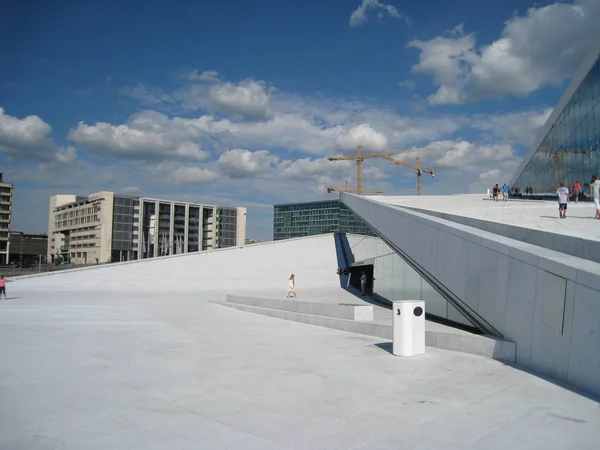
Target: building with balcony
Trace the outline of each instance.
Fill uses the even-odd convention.
[[[0,173],[0,265],[8,264],[10,256],[10,248],[9,239],[11,224],[12,207],[13,185],[9,183],[4,182],[2,173]]]
[[[373,236],[372,232],[362,219],[356,215],[340,201],[332,200],[274,205],[273,239],[278,240],[317,235],[335,232],[349,233]]]
[[[58,195],[51,197],[47,255],[49,259],[59,258],[74,264],[91,264],[142,259],[235,246],[244,244],[246,231],[246,207],[222,207],[185,202],[119,195],[112,192],[102,191],[86,197],[78,197],[74,195]]]

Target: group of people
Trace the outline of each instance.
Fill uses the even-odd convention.
[[[564,182],[561,182],[559,187],[556,192],[558,197],[559,209],[559,218],[566,218],[567,207],[571,197],[569,190]],[[600,180],[598,174],[593,174],[590,184],[590,195],[593,200],[595,209],[595,218],[600,220]],[[576,203],[578,202],[579,198],[582,194],[581,186],[578,180],[573,184],[573,197]]]
[[[509,187],[505,184],[501,187],[500,188],[498,184],[495,184],[492,188],[491,192],[493,201],[498,201],[499,199],[498,198],[501,193],[502,196],[504,201],[508,201],[509,191]]]

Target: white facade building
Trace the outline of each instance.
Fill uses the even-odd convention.
[[[83,198],[72,195],[56,195],[50,198],[50,214],[48,230],[48,259],[60,257],[72,264],[88,264],[125,261],[244,245],[246,234],[246,207],[221,207],[213,205],[118,195],[112,192],[102,191]]]

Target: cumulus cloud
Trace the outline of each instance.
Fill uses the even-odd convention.
[[[51,126],[39,117],[34,115],[27,116],[22,119],[6,114],[3,108],[0,108],[0,152],[15,160],[33,160],[48,164],[70,164],[75,162],[77,158],[77,151],[72,147],[59,147],[49,136],[52,131]]]
[[[219,81],[219,75],[217,71],[211,70],[205,71],[199,74],[197,69],[189,73],[187,77],[189,80],[193,81],[210,82],[214,82]]]
[[[247,178],[262,174],[272,169],[280,160],[277,156],[270,154],[269,150],[250,151],[243,149],[232,149],[221,154],[217,162],[220,172],[232,178]]]
[[[360,124],[349,129],[342,131],[336,140],[338,146],[343,149],[355,149],[360,145],[366,150],[382,151],[388,146],[388,141],[385,135],[375,130],[368,124]]]
[[[491,165],[509,159],[516,159],[515,153],[512,147],[506,144],[486,145],[477,145],[471,142],[464,140],[457,140],[455,141],[437,141],[431,144],[436,148],[434,163],[438,166],[445,167],[472,167],[482,165]]]
[[[148,112],[135,115],[127,124],[114,125],[100,121],[92,126],[81,121],[76,128],[70,130],[69,138],[79,144],[84,146],[91,152],[118,157],[140,159],[175,158],[202,161],[209,156],[208,152],[201,150],[196,140],[200,138],[199,129],[187,127],[182,121],[172,120],[160,113]]]
[[[377,18],[381,20],[385,16],[400,20],[404,20],[408,25],[409,22],[408,17],[398,11],[396,7],[392,5],[382,3],[377,0],[363,0],[361,5],[357,9],[353,11],[350,17],[349,23],[351,27],[356,27],[362,25],[367,22],[371,13],[376,14]]]
[[[261,120],[269,118],[269,95],[264,84],[253,80],[245,80],[236,84],[228,82],[212,86],[210,90],[210,99],[213,107],[218,110],[232,115],[247,119]]]
[[[525,15],[513,17],[506,22],[500,37],[489,45],[477,46],[475,34],[465,34],[462,26],[456,28],[446,36],[439,36],[430,40],[412,40],[407,46],[420,49],[419,62],[412,68],[416,72],[431,75],[439,90],[427,99],[431,105],[458,104],[486,98],[499,98],[509,94],[521,96],[526,95],[546,85],[557,85],[571,75],[598,37],[597,19],[600,15],[600,3],[596,0],[579,0],[572,3],[557,2],[546,6],[530,8]]]

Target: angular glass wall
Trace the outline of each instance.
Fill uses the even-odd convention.
[[[574,182],[579,181],[585,196],[589,196],[589,184],[593,174],[600,174],[600,157],[597,152],[600,145],[600,59],[598,59],[545,137],[541,144],[514,183],[513,188],[519,188],[524,194],[528,188],[535,194],[554,194],[561,181],[572,189]]]
[[[425,279],[420,275],[384,242],[378,238],[361,238],[357,241],[351,242],[346,250],[347,254],[352,256],[359,255],[361,260],[373,259],[373,293],[391,302],[399,300],[424,300],[427,314],[451,323],[474,330],[480,329],[450,303]]]

